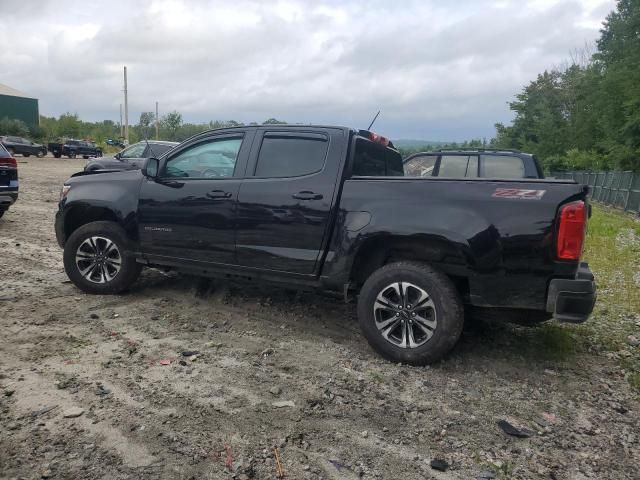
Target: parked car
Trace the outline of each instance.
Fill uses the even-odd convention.
[[[44,145],[38,144],[26,138],[13,136],[0,136],[0,142],[12,155],[19,154],[23,155],[24,157],[28,157],[31,155],[35,155],[39,157],[46,155],[47,151],[46,147]]]
[[[200,275],[254,279],[301,288],[327,289],[358,296],[358,316],[362,332],[373,348],[389,360],[421,365],[438,360],[454,346],[461,334],[465,309],[479,308],[511,313],[516,320],[543,321],[555,316],[560,321],[583,322],[590,315],[595,299],[595,284],[587,264],[580,262],[588,214],[587,188],[571,180],[452,178],[436,177],[404,178],[402,158],[389,141],[373,133],[338,127],[272,125],[219,129],[194,136],[159,159],[149,159],[142,170],[105,173],[80,172],[64,183],[55,223],[57,241],[64,250],[64,267],[71,281],[84,292],[113,295],[132,286],[144,265],[165,267]]]
[[[107,139],[105,143],[108,145],[115,146],[117,146],[123,148],[126,146],[124,142],[120,140],[114,139]]]
[[[53,154],[55,158],[59,158],[62,156],[66,156],[69,158],[76,158],[76,156],[81,156],[86,159],[93,157],[102,157],[102,150],[92,142],[83,140],[66,139],[61,142],[52,142],[48,143],[48,150]]]
[[[17,163],[15,159],[1,143],[0,146],[0,217],[17,201],[19,190]]]
[[[174,142],[150,140],[136,143],[126,148],[114,156],[107,156],[97,159],[89,161],[85,166],[84,171],[109,170],[129,170],[142,168],[146,159],[152,157],[159,158],[178,144],[178,142]]]
[[[516,150],[472,149],[468,150],[460,149],[458,150],[441,150],[433,152],[423,152],[414,154],[404,159],[404,170],[406,176],[435,176],[457,178],[508,178],[512,179],[523,178],[544,178],[543,171],[535,155],[520,152]]]

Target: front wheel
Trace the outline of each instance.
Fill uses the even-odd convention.
[[[122,292],[131,286],[139,276],[142,265],[136,262],[131,252],[130,244],[124,230],[114,222],[100,221],[87,224],[79,228],[70,236],[65,245],[63,258],[65,270],[70,280],[79,288],[85,292],[96,294],[114,294]]]
[[[23,157],[30,157],[30,153],[23,153]]]
[[[385,265],[376,271],[368,278],[363,286],[358,299],[358,316],[361,329],[372,348],[388,360],[415,365],[425,365],[439,360],[450,351],[457,342],[461,334],[464,321],[464,311],[460,295],[453,284],[447,276],[426,264],[417,262],[398,262]]]

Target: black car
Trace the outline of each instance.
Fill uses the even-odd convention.
[[[66,156],[69,158],[76,158],[76,156],[81,156],[86,159],[93,157],[102,157],[102,149],[92,142],[85,140],[66,139],[60,142],[50,142],[48,145],[48,150],[53,154],[55,158],[59,158],[62,156]]]
[[[527,178],[544,178],[543,172],[537,159],[534,155],[512,150],[486,149],[461,149],[457,150],[440,150],[432,152],[422,152],[411,155],[403,161],[405,176],[427,177],[434,176],[456,178],[506,178],[510,179]]]
[[[0,218],[17,199],[19,186],[18,180],[17,163],[15,159],[1,143],[0,145]]]
[[[0,136],[0,142],[12,155],[19,154],[23,155],[24,157],[28,157],[31,155],[35,155],[39,157],[46,155],[47,151],[46,146],[35,143],[32,141],[22,137],[10,136]]]
[[[172,268],[188,273],[263,281],[300,288],[324,289],[357,296],[359,322],[364,335],[375,350],[397,363],[424,364],[438,360],[455,345],[461,335],[465,312],[480,309],[496,316],[512,315],[515,321],[533,323],[555,318],[562,321],[583,322],[590,316],[595,300],[595,284],[587,264],[580,262],[589,212],[588,188],[571,180],[404,177],[402,157],[388,140],[370,132],[342,127],[266,125],[222,129],[205,132],[183,142],[160,159],[150,158],[141,170],[101,173],[79,172],[64,183],[55,223],[57,240],[64,250],[63,261],[67,276],[83,291],[98,294],[116,294],[132,286],[144,265]]]
[[[129,170],[142,168],[146,159],[152,157],[159,158],[178,144],[177,142],[150,140],[136,143],[124,149],[112,157],[106,156],[89,161],[85,166],[84,171],[109,170]]]

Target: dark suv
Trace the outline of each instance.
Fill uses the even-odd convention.
[[[2,217],[9,208],[18,199],[18,188],[19,190],[17,164],[15,159],[1,143],[0,146],[0,217]]]
[[[32,142],[32,141],[21,137],[11,136],[0,136],[0,142],[12,155],[19,154],[23,155],[24,157],[28,157],[31,155],[35,155],[39,157],[46,155],[47,150],[46,146]]]
[[[411,155],[404,160],[404,170],[406,176],[420,177],[431,176],[458,178],[462,177],[477,178],[506,178],[510,179],[527,178],[544,178],[543,172],[537,159],[534,155],[513,150],[493,150],[487,149],[469,150],[462,149],[458,150],[442,150],[431,152],[422,152]]]
[[[142,168],[147,158],[159,158],[178,144],[177,142],[150,140],[136,143],[122,150],[114,156],[107,156],[88,161],[83,170],[88,171],[107,170],[111,171],[116,170],[130,170]]]

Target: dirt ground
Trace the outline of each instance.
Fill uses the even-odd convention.
[[[256,285],[209,283],[175,274],[146,270],[129,294],[118,296],[86,296],[68,282],[62,267],[62,254],[55,241],[53,223],[60,187],[65,178],[82,167],[83,160],[18,158],[21,184],[20,199],[0,223],[0,478],[147,479],[276,479],[275,446],[287,479],[471,479],[475,478],[636,479],[640,476],[640,402],[615,361],[604,353],[565,353],[577,327],[531,328],[485,324],[467,328],[459,344],[443,363],[422,369],[392,364],[377,357],[359,334],[354,306],[329,297]],[[501,419],[530,432],[528,439],[506,435],[497,424]],[[443,473],[429,465],[436,458],[449,464]]]

